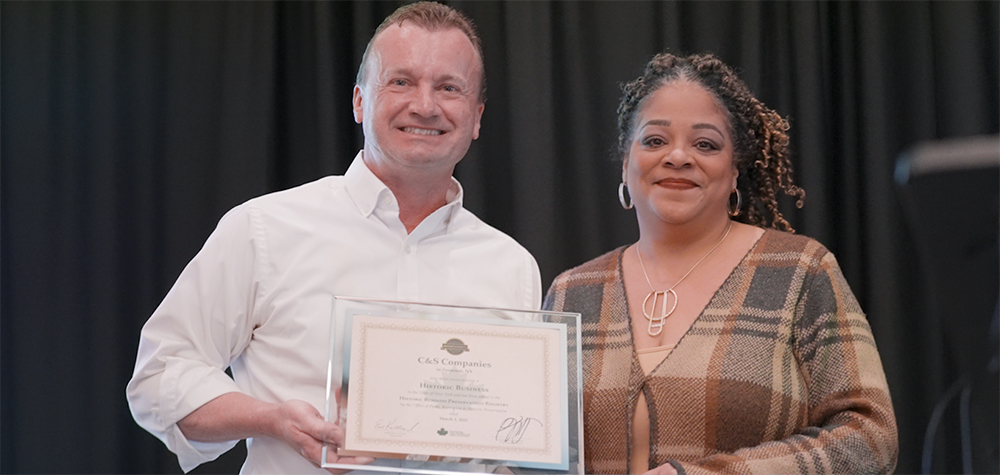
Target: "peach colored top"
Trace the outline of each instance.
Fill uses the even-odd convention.
[[[650,416],[647,403],[644,394],[640,391],[638,397],[632,427],[632,447],[629,473],[640,474],[650,470],[648,465],[650,444],[649,426],[650,422]],[[637,350],[637,356],[644,374],[649,375],[670,353],[676,345],[665,345],[646,349]]]

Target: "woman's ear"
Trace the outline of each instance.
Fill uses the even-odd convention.
[[[737,189],[738,185],[739,173],[739,169],[737,165],[737,161],[736,157],[733,157],[732,162],[732,170],[733,174],[732,189]]]

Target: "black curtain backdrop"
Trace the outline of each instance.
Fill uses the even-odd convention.
[[[350,109],[353,78],[373,28],[400,3],[336,2],[3,2],[0,6],[0,157],[0,241],[2,245],[0,352],[0,471],[7,473],[179,473],[175,457],[132,421],[123,390],[133,368],[140,328],[226,210],[252,197],[344,171],[363,141]],[[621,209],[615,196],[621,167],[612,157],[619,84],[636,77],[652,54],[712,52],[736,67],[762,101],[790,118],[796,177],[808,194],[804,210],[783,203],[798,232],[817,238],[835,252],[874,329],[891,388],[900,430],[899,474],[919,472],[922,438],[933,407],[957,373],[935,319],[927,313],[919,266],[892,179],[895,157],[919,141],[999,132],[1000,3],[992,2],[455,2],[448,2],[474,18],[483,38],[489,87],[482,134],[455,173],[466,188],[466,207],[525,245],[537,257],[546,287],[558,272],[638,238],[634,215]],[[956,471],[954,437],[940,445],[934,471]],[[236,472],[243,445],[198,472]]]

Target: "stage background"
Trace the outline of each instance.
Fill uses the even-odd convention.
[[[350,108],[353,78],[373,28],[399,3],[311,2],[3,2],[0,6],[0,115],[2,282],[0,341],[0,472],[9,473],[178,473],[177,459],[132,421],[123,394],[134,364],[139,329],[225,211],[251,197],[343,172],[363,142]],[[896,156],[920,141],[998,133],[998,65],[1000,5],[996,2],[449,2],[474,18],[483,38],[489,87],[481,137],[455,172],[465,187],[467,208],[517,239],[537,257],[546,288],[558,272],[637,238],[634,214],[621,209],[615,196],[621,167],[612,157],[619,84],[636,77],[652,54],[712,52],[736,67],[762,101],[790,118],[796,178],[809,194],[802,211],[783,203],[794,227],[834,250],[873,327],[891,387],[900,430],[899,474],[919,472],[922,437],[933,407],[958,371],[926,306],[919,265],[892,178]],[[237,472],[243,444],[198,472]],[[954,445],[943,444],[936,471],[955,471]]]

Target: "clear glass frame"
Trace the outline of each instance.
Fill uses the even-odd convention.
[[[443,305],[334,296],[332,304],[330,346],[327,383],[326,420],[340,424],[347,436],[343,447],[323,446],[322,467],[377,472],[429,474],[468,473],[583,473],[580,315],[576,313]],[[338,456],[365,455],[377,459],[370,465],[338,463]]]

